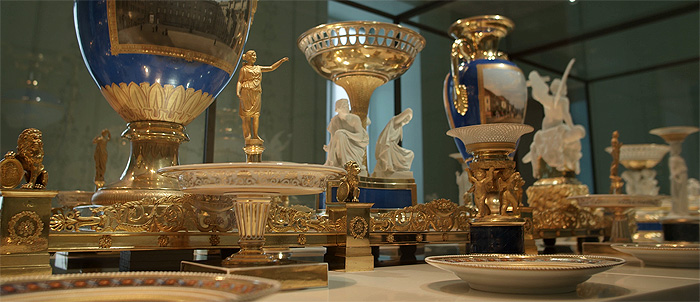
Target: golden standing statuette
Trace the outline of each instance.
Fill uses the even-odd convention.
[[[107,142],[111,140],[111,134],[108,129],[103,129],[99,135],[93,139],[92,143],[96,145],[94,153],[95,167],[95,176],[94,181],[97,190],[105,185],[105,181],[104,177],[108,155],[107,150]]]
[[[611,183],[610,190],[610,194],[622,194],[622,188],[624,184],[621,177],[618,176],[620,149],[622,145],[619,141],[619,135],[618,131],[614,131],[612,135],[611,144],[611,149],[612,149],[610,153],[612,157],[612,161],[610,169],[610,176]]]
[[[261,113],[261,98],[262,90],[261,85],[263,72],[270,72],[275,70],[284,62],[290,60],[286,57],[282,58],[270,66],[265,66],[255,65],[258,56],[254,50],[248,50],[242,57],[244,62],[239,72],[239,77],[236,89],[236,93],[239,98],[239,116],[241,117],[245,144],[244,150],[246,154],[246,162],[261,162],[262,158],[261,155],[264,150],[263,141],[258,134],[260,111]]]

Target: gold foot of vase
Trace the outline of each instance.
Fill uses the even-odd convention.
[[[189,140],[181,124],[166,122],[145,121],[147,122],[129,122],[127,130],[121,135],[130,140],[130,156],[128,164],[119,181],[107,185],[99,189],[92,197],[92,203],[100,205],[112,205],[149,198],[159,198],[169,196],[183,196],[175,179],[163,176],[156,172],[161,168],[178,165],[178,149],[181,142]]]

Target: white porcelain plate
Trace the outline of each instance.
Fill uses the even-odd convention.
[[[169,167],[160,169],[159,173],[168,176],[177,178],[180,189],[186,193],[216,195],[239,193],[264,193],[288,195],[301,195],[321,193],[324,189],[328,180],[339,179],[345,174],[345,169],[322,165],[281,162],[262,162],[260,163],[218,163],[183,165]]]
[[[617,243],[610,246],[615,249],[622,252],[630,254],[643,261],[645,265],[653,266],[672,267],[699,268],[700,264],[700,244],[690,244],[658,243],[660,244],[650,243]]]
[[[434,256],[426,258],[426,262],[441,269],[453,272],[460,278],[468,283],[471,288],[483,291],[503,293],[534,294],[547,294],[571,292],[576,290],[577,285],[587,280],[593,275],[625,263],[625,260],[619,258],[603,256],[575,255],[509,255],[487,254],[477,254],[473,255],[441,256]]]
[[[126,272],[122,273],[95,273],[37,276],[0,279],[0,301],[50,301],[54,302],[65,301],[176,301],[246,301],[270,294],[279,290],[280,283],[273,280],[241,276],[206,273],[178,272]]]

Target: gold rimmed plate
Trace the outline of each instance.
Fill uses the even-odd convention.
[[[630,254],[643,261],[645,265],[653,266],[670,267],[697,268],[700,266],[700,244],[690,243],[614,243],[611,247],[624,253]]]
[[[586,281],[593,275],[625,263],[623,259],[614,257],[581,255],[510,255],[488,254],[436,256],[426,258],[427,263],[441,269],[452,272],[460,278],[468,283],[471,288],[483,291],[502,293],[533,294],[546,294],[563,293],[575,291],[578,284]]]
[[[280,283],[269,279],[207,273],[175,272],[121,272],[119,273],[92,273],[20,277],[0,279],[0,300],[9,302],[14,301],[124,301],[247,301],[279,291]]]

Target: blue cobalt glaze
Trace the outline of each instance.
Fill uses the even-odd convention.
[[[231,79],[231,74],[217,67],[197,61],[188,61],[187,59],[150,54],[122,53],[114,56],[111,52],[111,45],[109,31],[106,0],[94,1],[87,1],[79,0],[74,2],[74,21],[79,44],[83,58],[94,80],[101,89],[107,85],[133,82],[139,84],[144,82],[152,84],[157,83],[164,85],[169,84],[175,86],[181,85],[185,87],[200,90],[216,97]],[[150,30],[144,26],[142,30]],[[234,69],[239,63],[235,62]],[[247,28],[245,33],[247,37]]]
[[[499,59],[478,59],[472,61],[460,63],[460,84],[465,85],[467,89],[468,105],[468,109],[464,116],[458,113],[454,105],[453,93],[454,85],[451,71],[446,78],[444,85],[444,93],[443,97],[446,114],[451,129],[467,126],[498,122],[523,122],[525,110],[523,105],[521,117],[498,121],[492,120],[482,121],[482,110],[488,110],[488,108],[482,109],[480,100],[483,96],[480,95],[479,78],[478,66],[487,67],[496,67],[493,69],[504,69],[514,73],[519,73],[521,84],[517,83],[522,87],[522,93],[521,98],[515,102],[525,104],[527,97],[527,93],[524,76],[518,67],[513,63],[507,60]],[[467,159],[473,157],[466,150],[462,141],[458,138],[454,138],[456,144],[463,158]]]

